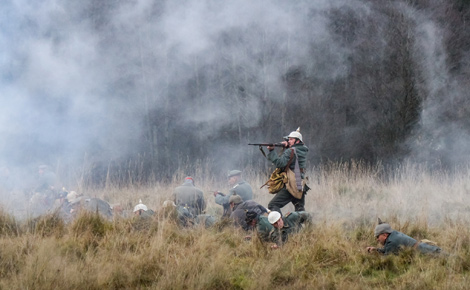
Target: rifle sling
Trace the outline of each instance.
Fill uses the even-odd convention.
[[[265,158],[267,158],[267,157],[261,145],[259,145],[259,149]]]
[[[283,171],[285,172],[292,162],[294,154],[294,149],[291,148],[291,151],[290,158],[286,166],[287,167],[284,167]]]

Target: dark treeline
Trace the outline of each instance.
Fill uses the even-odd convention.
[[[211,168],[216,175],[233,168],[250,168],[266,170],[268,165],[256,147],[246,146],[251,142],[275,142],[300,126],[305,142],[310,148],[310,165],[331,161],[361,160],[372,164],[379,162],[392,166],[408,158],[434,166],[450,167],[467,162],[470,151],[465,144],[469,141],[470,73],[470,2],[462,0],[444,1],[367,1],[347,1],[340,5],[290,4],[274,1],[286,15],[266,20],[263,15],[226,24],[219,22],[209,23],[207,33],[183,35],[170,25],[186,25],[185,17],[170,9],[177,9],[164,1],[155,1],[144,10],[122,16],[124,10],[134,10],[132,1],[106,1],[88,0],[63,6],[72,16],[72,23],[86,20],[86,26],[96,41],[96,55],[95,74],[102,75],[100,92],[95,95],[103,109],[99,114],[101,138],[91,135],[83,139],[90,140],[78,151],[91,167],[89,181],[100,185],[108,178],[145,181],[151,178],[170,178],[177,169],[185,169],[190,175],[196,165]],[[35,135],[30,138],[10,134],[6,137],[32,155],[41,150],[42,157],[28,156],[29,160],[45,160],[54,164],[58,154],[67,155],[71,146],[64,145],[66,141],[48,142]],[[48,97],[46,89],[43,100],[61,119],[68,115],[66,100]],[[63,32],[59,25],[48,30],[47,39],[60,38]],[[97,123],[85,118],[77,118],[74,124],[93,127]],[[208,1],[203,9],[219,11],[221,3]],[[187,1],[188,10],[197,8],[191,1]],[[187,41],[173,41],[179,37],[188,37]],[[267,14],[274,12],[266,6]]]

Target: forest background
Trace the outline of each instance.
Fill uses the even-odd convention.
[[[425,164],[428,168],[449,169],[468,164],[470,153],[469,93],[470,51],[470,2],[466,0],[436,1],[407,0],[399,1],[264,1],[107,1],[88,0],[76,2],[48,0],[40,4],[29,0],[6,1],[1,13],[0,46],[3,52],[0,62],[0,88],[2,103],[0,110],[0,162],[15,172],[27,170],[34,176],[38,164],[50,164],[64,181],[80,179],[81,184],[102,186],[111,181],[125,184],[158,180],[170,180],[177,170],[184,169],[187,175],[198,175],[194,168],[206,168],[208,174],[223,178],[228,170],[236,168],[269,172],[268,165],[255,146],[246,146],[251,142],[276,142],[299,126],[309,149],[309,167],[332,161],[359,160],[392,168],[407,160]]]
[[[0,289],[101,289],[105,288],[216,289],[326,288],[331,289],[467,289],[470,255],[469,208],[470,200],[470,125],[468,115],[470,107],[470,0],[368,0],[230,1],[100,0],[60,1],[6,0],[0,10],[0,173],[8,172],[16,191],[1,192],[0,231]],[[269,246],[221,224],[209,229],[183,229],[160,216],[162,203],[186,175],[192,175],[208,200],[208,213],[220,217],[221,207],[215,204],[211,190],[227,191],[226,174],[229,169],[244,169],[244,177],[254,186],[254,199],[266,206],[272,196],[258,190],[270,173],[269,163],[250,142],[276,142],[299,126],[310,151],[307,169],[312,189],[306,197],[306,210],[313,215],[313,225],[295,236],[279,251],[271,251]],[[51,214],[33,218],[17,219],[22,207],[27,208],[39,164],[48,164],[58,176],[62,186],[131,209],[140,198],[158,213],[150,223],[141,227],[137,219],[105,219],[85,213],[69,224]],[[380,257],[366,254],[365,247],[377,244],[372,233],[378,215],[394,227],[417,239],[426,238],[437,242],[448,255],[434,258],[408,250],[397,256]]]

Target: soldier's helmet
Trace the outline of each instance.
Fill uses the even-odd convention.
[[[386,233],[390,234],[391,232],[392,234],[393,230],[389,224],[388,223],[384,223],[379,217],[378,219],[378,224],[375,229],[374,232],[374,234],[376,238],[380,235]]]
[[[290,138],[296,138],[300,140],[302,142],[303,142],[301,133],[300,132],[300,126],[296,131],[292,131],[288,136],[285,137]]]
[[[142,204],[142,202],[143,201],[139,200],[139,204],[134,207],[134,211],[133,211],[134,213],[140,210],[142,210],[147,211],[148,209],[146,205]]]
[[[279,212],[275,211],[271,211],[268,216],[268,221],[272,224],[276,223],[281,217],[281,214]]]

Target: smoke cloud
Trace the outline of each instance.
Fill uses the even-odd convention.
[[[89,0],[72,3],[56,0],[38,2],[27,0],[6,1],[2,10],[0,38],[0,93],[2,100],[0,111],[0,162],[6,166],[31,168],[41,164],[78,166],[88,157],[105,162],[152,151],[151,145],[173,143],[165,150],[152,150],[169,163],[171,146],[190,146],[192,141],[221,140],[219,147],[212,147],[211,156],[216,159],[222,158],[227,170],[241,165],[239,156],[246,150],[229,142],[235,131],[240,142],[259,141],[260,124],[269,112],[265,102],[277,104],[313,104],[314,109],[302,113],[319,121],[305,124],[300,121],[277,125],[269,130],[270,136],[282,136],[301,125],[308,145],[319,150],[313,153],[317,159],[332,157],[326,151],[332,143],[349,148],[343,152],[352,155],[367,151],[368,143],[361,147],[364,134],[379,123],[383,114],[375,105],[363,106],[359,97],[376,85],[366,79],[356,82],[364,86],[347,87],[348,83],[341,84],[350,95],[336,100],[330,86],[339,80],[347,79],[353,69],[352,60],[363,57],[373,65],[386,52],[387,44],[381,34],[387,23],[377,25],[377,31],[369,30],[367,22],[379,23],[385,12],[369,1],[225,1],[99,1]],[[447,128],[440,126],[434,117],[444,99],[464,90],[447,75],[446,52],[442,44],[443,33],[428,15],[408,5],[400,4],[402,12],[410,18],[416,17],[414,59],[426,73],[422,90],[430,93],[423,104],[420,130],[430,136]],[[407,142],[412,154],[423,151],[417,141],[422,133],[415,133]],[[183,151],[178,162],[206,153],[197,147]],[[332,24],[336,16],[344,14],[357,22]],[[290,84],[295,84],[303,99],[299,101],[288,93]],[[368,40],[376,49],[374,55],[360,49]],[[440,146],[444,138],[455,138],[438,134],[440,139],[433,142],[432,146]],[[370,39],[356,36],[370,31]],[[337,116],[354,112],[355,118]],[[452,134],[461,136],[456,127]],[[340,124],[332,129],[327,124]],[[463,140],[462,147],[468,138],[466,133]]]

